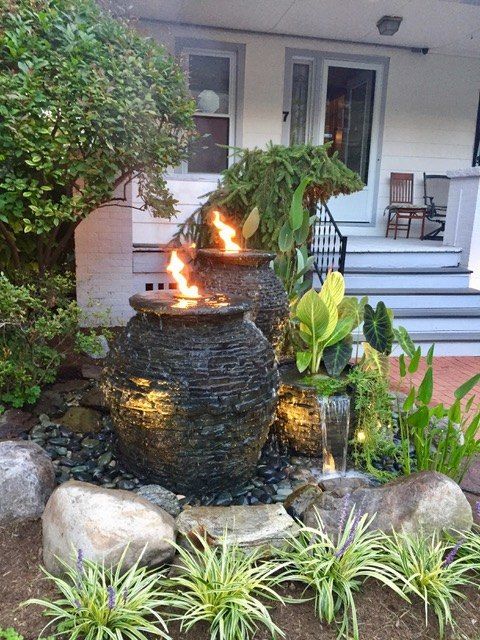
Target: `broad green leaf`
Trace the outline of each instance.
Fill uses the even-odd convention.
[[[260,222],[260,216],[259,212],[258,207],[254,207],[246,219],[243,225],[242,230],[242,234],[245,239],[247,239],[254,235],[258,229]]]
[[[311,180],[307,177],[302,179],[300,183],[293,193],[293,195],[289,213],[289,220],[291,229],[294,231],[298,230],[302,226],[304,218],[304,213],[303,200],[305,189]]]
[[[403,404],[403,409],[406,413],[407,412],[411,410],[413,406],[415,401],[416,393],[415,387],[411,387],[411,388]]]
[[[390,367],[388,356],[382,354],[376,350],[367,342],[362,342],[362,346],[364,351],[364,355],[362,365],[363,368],[368,371],[377,371],[383,378],[388,379]]]
[[[339,376],[349,362],[352,355],[353,345],[351,338],[345,338],[345,339],[325,348],[323,352],[323,363],[329,375],[333,377]]]
[[[417,399],[424,404],[428,405],[431,401],[433,393],[433,370],[430,365],[427,370],[420,385],[418,389],[417,395]]]
[[[308,238],[310,231],[311,226],[309,213],[305,210],[302,224],[300,228],[294,231],[294,236],[295,242],[299,245],[304,245]]]
[[[459,387],[455,390],[454,394],[456,399],[460,400],[464,398],[480,381],[480,373],[473,376]]]
[[[370,304],[365,304],[364,315],[364,320],[363,331],[367,342],[376,350],[387,355],[391,353],[394,335],[391,321],[386,306],[381,300],[378,302],[375,311]]]
[[[278,240],[278,245],[281,252],[287,252],[291,250],[294,242],[293,231],[290,226],[286,221],[280,230]]]
[[[342,302],[345,292],[345,283],[343,275],[337,271],[330,271],[328,274],[320,291],[320,297],[322,298],[328,295],[332,298],[333,302],[337,306]]]
[[[298,351],[296,354],[296,364],[298,369],[300,373],[306,370],[310,364],[312,357],[311,351]]]
[[[311,289],[299,300],[296,310],[296,316],[310,331],[315,339],[326,339],[322,336],[326,335],[327,330],[331,324],[331,314],[325,302],[320,299],[315,290]]]
[[[305,262],[304,257],[301,251],[297,248],[296,250],[297,264],[297,273],[302,271],[305,267]]]
[[[418,369],[420,361],[421,355],[421,347],[418,347],[415,351],[413,356],[410,361],[408,367],[408,371],[410,374],[414,374]]]
[[[430,412],[427,406],[421,406],[416,410],[408,416],[408,423],[413,427],[419,430],[424,430],[428,426],[430,419]]]
[[[454,403],[450,406],[448,413],[448,417],[451,422],[455,424],[460,424],[461,420],[461,409],[460,400],[456,399]]]
[[[411,358],[414,356],[416,348],[408,332],[405,328],[401,326],[394,330],[395,337],[400,346],[406,355],[407,355]]]
[[[338,342],[342,341],[351,333],[352,329],[352,322],[350,318],[342,318],[344,319],[339,319],[332,333],[324,345],[328,347],[333,345]]]

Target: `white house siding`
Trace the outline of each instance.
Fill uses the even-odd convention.
[[[441,173],[470,166],[473,147],[476,114],[480,84],[480,65],[477,59],[455,56],[432,54],[424,55],[394,48],[328,42],[313,39],[222,31],[205,28],[176,27],[150,21],[140,23],[140,28],[174,50],[175,38],[199,38],[244,44],[246,48],[242,139],[236,142],[245,147],[263,147],[270,141],[281,143],[285,56],[285,49],[289,48],[386,57],[389,61],[377,207],[376,224],[358,226],[352,225],[344,229],[348,234],[383,235],[385,222],[382,213],[388,201],[390,171],[408,171],[416,173],[415,194],[419,203],[422,193],[422,171]],[[135,212],[133,220],[133,240],[137,243],[165,243],[170,237],[175,223],[154,219],[147,212]],[[209,190],[216,182],[190,182],[187,176],[169,181],[182,206],[179,222],[195,208],[199,196]]]

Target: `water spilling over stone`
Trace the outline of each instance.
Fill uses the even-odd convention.
[[[293,371],[287,370],[282,376],[282,381],[280,386],[275,429],[280,441],[291,450],[299,454],[323,459],[323,473],[337,472],[344,473],[346,469],[347,449],[350,436],[350,425],[351,405],[350,398],[346,393],[327,397],[318,394],[315,388],[301,382]]]
[[[199,300],[180,299],[163,292],[148,292],[134,297],[129,301],[138,314],[129,323],[108,357],[103,380],[103,386],[117,436],[118,452],[121,462],[136,475],[180,493],[198,495],[236,487],[252,477],[274,415],[278,376],[272,347],[255,325],[244,316],[250,310],[250,303],[243,299],[216,296]]]
[[[205,290],[213,292],[221,292],[236,296],[247,298],[252,302],[252,318],[273,346],[277,350],[282,339],[288,316],[288,302],[287,295],[282,283],[269,266],[270,261],[275,258],[275,254],[264,251],[254,250],[245,250],[235,253],[212,248],[198,250],[195,266],[198,278]]]

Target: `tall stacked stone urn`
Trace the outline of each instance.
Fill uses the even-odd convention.
[[[254,250],[242,250],[238,252],[226,251],[214,248],[198,250],[195,265],[197,278],[206,291],[221,292],[231,295],[245,297],[252,302],[252,318],[278,353],[289,313],[287,294],[281,281],[268,264],[275,258],[275,254],[266,251]]]
[[[197,300],[177,298],[162,291],[134,295],[129,301],[137,313],[129,322],[124,332],[110,352],[104,373],[103,384],[117,437],[119,456],[124,465],[137,475],[175,491],[190,495],[203,495],[237,487],[252,477],[275,413],[278,376],[273,349],[261,332],[246,316],[251,306],[250,301],[218,295]]]

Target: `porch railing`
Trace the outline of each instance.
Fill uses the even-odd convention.
[[[329,271],[334,270],[344,273],[347,243],[347,237],[342,234],[327,205],[326,204],[320,205],[319,203],[314,212],[316,216],[312,231],[312,237],[310,249],[311,255],[315,256],[314,268],[322,285],[325,278]]]

